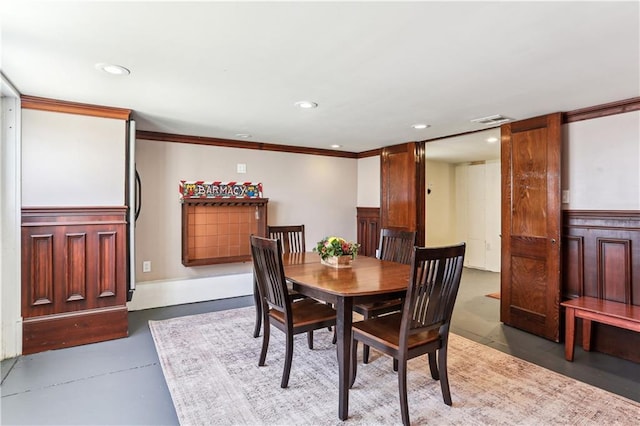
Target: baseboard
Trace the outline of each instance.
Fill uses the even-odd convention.
[[[240,274],[177,280],[148,281],[136,283],[136,288],[131,301],[127,303],[128,310],[131,311],[212,300],[243,296],[253,294],[253,273],[248,273]]]
[[[32,354],[48,350],[64,348],[126,337],[128,333],[128,323],[127,308],[123,305],[110,307],[75,311],[23,319],[23,331],[22,354]]]

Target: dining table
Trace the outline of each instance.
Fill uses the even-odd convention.
[[[284,277],[292,283],[293,289],[309,297],[332,304],[336,311],[336,324],[338,371],[338,387],[339,391],[338,418],[345,421],[348,417],[350,378],[351,331],[353,319],[353,304],[364,303],[394,298],[404,297],[409,282],[410,266],[366,256],[357,256],[348,267],[338,268],[321,263],[320,255],[315,252],[283,254]]]

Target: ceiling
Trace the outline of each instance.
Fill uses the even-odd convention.
[[[341,144],[340,150],[357,153],[410,141],[426,140],[487,129],[470,120],[497,114],[517,120],[558,111],[566,111],[640,96],[640,3],[636,2],[150,2],[80,2],[1,0],[1,72],[21,94],[131,109],[140,130],[328,149],[333,144]],[[128,76],[112,76],[94,68],[96,63],[115,63],[131,70]],[[317,109],[302,109],[293,105],[302,99],[318,103]],[[469,136],[477,148],[484,134]],[[430,124],[425,130],[412,129],[414,123]],[[251,134],[245,140],[237,134]]]

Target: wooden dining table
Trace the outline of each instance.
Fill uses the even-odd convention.
[[[353,316],[352,309],[354,304],[400,297],[404,296],[408,285],[410,270],[408,265],[387,261],[383,261],[372,257],[358,256],[349,268],[335,268],[321,263],[317,252],[283,254],[283,264],[286,278],[293,283],[293,289],[305,295],[332,304],[337,312],[336,328],[337,332],[338,378],[339,396],[338,415],[341,420],[348,419],[348,405],[350,373],[351,331]]]

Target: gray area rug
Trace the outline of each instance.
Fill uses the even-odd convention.
[[[331,332],[324,330],[316,331],[314,350],[308,350],[305,335],[296,336],[291,378],[287,389],[279,388],[285,354],[283,333],[273,328],[266,366],[257,367],[262,337],[253,339],[254,307],[149,322],[150,327],[165,377],[181,424],[186,425],[234,424],[303,425],[343,424],[338,418],[337,360]],[[504,425],[612,425],[640,425],[640,404],[452,334],[449,351],[449,373],[453,407],[446,406],[443,402],[439,383],[430,378],[426,356],[411,360],[408,381],[411,424]],[[359,364],[357,381],[350,392],[348,424],[401,424],[397,379],[390,359],[372,350],[370,364]]]

